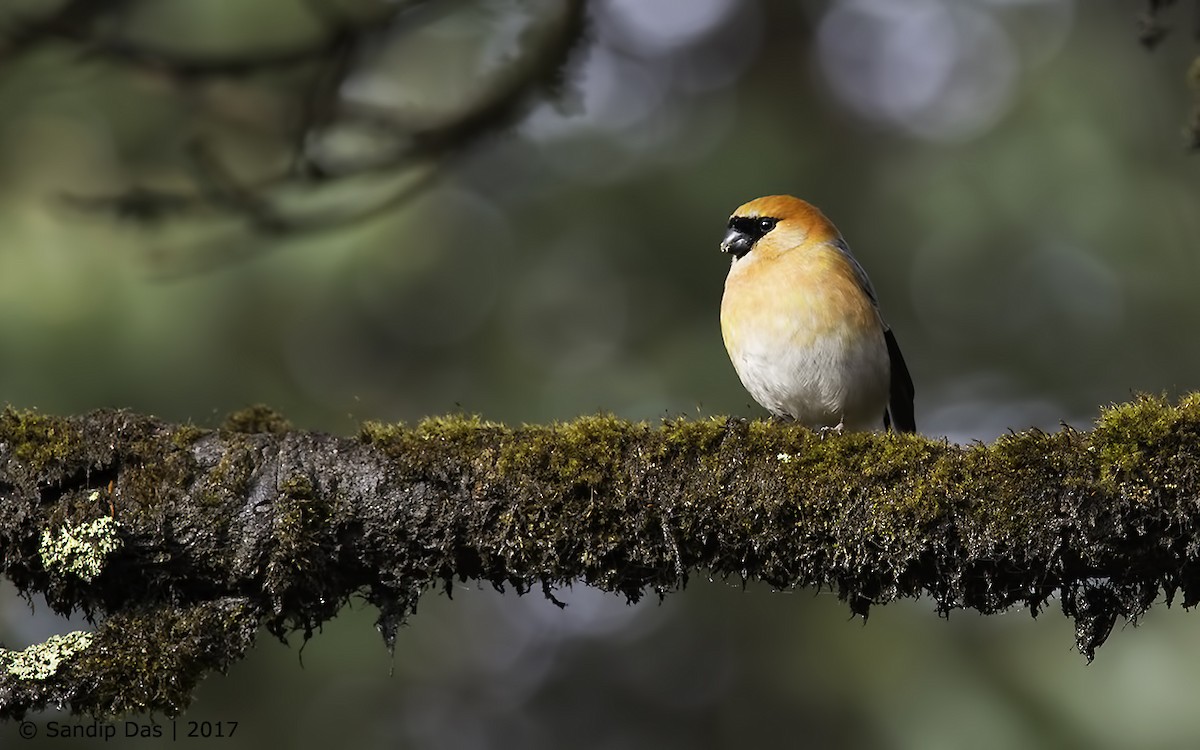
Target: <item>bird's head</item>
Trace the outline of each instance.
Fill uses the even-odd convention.
[[[787,195],[760,197],[739,207],[729,219],[725,236],[721,243],[721,250],[739,260],[757,248],[773,255],[811,241],[822,242],[836,241],[839,235],[832,223],[814,206],[803,200]]]

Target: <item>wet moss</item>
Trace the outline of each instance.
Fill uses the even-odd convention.
[[[1118,489],[1130,498],[1143,501],[1150,500],[1155,488],[1175,472],[1170,462],[1181,450],[1193,450],[1200,442],[1197,425],[1200,421],[1200,394],[1191,394],[1173,408],[1163,396],[1141,396],[1131,403],[1111,406],[1103,410],[1091,437],[1091,450],[1098,456],[1100,479],[1109,490]]]
[[[494,459],[494,471],[497,479],[537,476],[563,486],[597,485],[609,479],[618,465],[631,441],[641,438],[649,431],[645,423],[631,423],[606,415],[582,417],[570,423],[561,423],[548,427],[526,426],[510,434],[513,439],[502,441]]]
[[[190,448],[199,440],[210,433],[210,431],[191,424],[182,424],[172,430],[170,441],[174,447],[182,450],[186,450]]]
[[[199,673],[229,663],[252,635],[221,646],[221,634],[264,625],[281,638],[296,629],[308,635],[352,596],[361,595],[381,609],[381,629],[389,640],[428,589],[470,578],[522,592],[581,582],[636,599],[677,590],[699,569],[711,576],[833,590],[859,615],[897,598],[929,596],[941,614],[966,606],[988,614],[1021,605],[1037,614],[1055,595],[1077,627],[1077,646],[1090,657],[1120,617],[1136,621],[1159,596],[1193,605],[1200,599],[1200,396],[1173,404],[1157,397],[1105,409],[1093,431],[1020,432],[986,445],[962,447],[912,434],[815,434],[795,424],[733,419],[631,423],[603,414],[551,425],[510,427],[467,415],[427,419],[413,426],[366,423],[356,439],[278,430],[284,423],[266,414],[236,419],[237,429],[203,431],[114,411],[57,421],[10,410],[0,417],[0,480],[6,512],[0,515],[5,571],[26,595],[42,591],[57,611],[77,609],[104,616],[104,640],[37,689],[66,691],[59,678],[85,662],[112,680],[136,680],[156,663],[122,649],[146,649],[161,656],[173,638],[192,644],[189,659],[163,658],[160,670],[180,670],[186,677],[175,687],[164,678],[126,702],[102,690],[78,698],[77,707],[107,711],[181,706]],[[90,584],[59,550],[58,529],[79,529],[110,515],[120,524],[122,547],[108,551]],[[48,557],[38,548],[45,530],[51,530]]]
[[[0,441],[13,445],[13,456],[25,466],[32,475],[51,475],[61,472],[62,468],[68,461],[84,452],[85,444],[81,432],[70,420],[41,414],[35,411],[19,411],[8,406],[0,414]]]
[[[229,414],[221,425],[221,430],[249,434],[282,434],[292,429],[292,424],[285,417],[264,404],[256,404]]]
[[[72,661],[66,671],[68,699],[75,711],[107,718],[152,711],[176,716],[190,704],[192,692],[202,677],[213,671],[223,672],[230,664],[242,658],[254,641],[260,613],[244,599],[223,598],[191,606],[138,609],[113,615],[95,632],[91,646]]]
[[[207,472],[203,480],[205,491],[203,495],[207,505],[219,507],[232,498],[245,497],[248,492],[257,463],[255,443],[235,435],[224,441],[219,460],[215,467]]]
[[[292,476],[280,482],[274,517],[273,539],[265,569],[264,584],[270,600],[273,617],[267,624],[272,633],[283,640],[290,629],[301,629],[307,639],[322,622],[335,614],[349,595],[335,572],[329,570],[329,561],[336,558],[338,544],[333,523],[336,500],[316,491],[310,477]]]

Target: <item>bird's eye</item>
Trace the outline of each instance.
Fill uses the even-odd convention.
[[[773,229],[776,223],[776,220],[769,218],[764,218],[759,220],[758,225],[761,232],[765,234]]]

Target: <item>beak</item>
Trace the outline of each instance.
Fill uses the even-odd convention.
[[[721,243],[721,251],[725,253],[733,255],[736,259],[740,259],[750,252],[755,240],[756,239],[735,228],[730,228],[725,235]]]

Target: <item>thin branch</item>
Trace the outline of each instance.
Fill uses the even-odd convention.
[[[279,166],[251,177],[230,162],[221,135],[211,131],[194,134],[185,153],[192,181],[181,189],[136,185],[112,194],[59,195],[61,205],[147,225],[182,218],[239,220],[242,229],[260,235],[251,252],[239,252],[225,235],[219,243],[202,243],[159,257],[188,256],[172,264],[180,268],[215,267],[225,259],[248,258],[272,250],[277,243],[261,242],[261,234],[276,238],[336,229],[368,220],[401,206],[453,166],[456,159],[489,137],[516,124],[537,100],[561,94],[574,54],[587,37],[587,0],[564,0],[556,11],[532,22],[508,62],[480,78],[473,95],[456,110],[435,118],[346,100],[346,81],[378,64],[383,48],[401,44],[440,16],[470,6],[454,0],[415,0],[383,4],[372,17],[358,17],[338,9],[331,0],[305,0],[305,6],[321,28],[314,38],[283,47],[219,53],[192,52],[122,36],[123,12],[137,7],[135,0],[70,0],[61,9],[43,18],[10,23],[0,34],[0,61],[10,60],[50,40],[75,46],[83,59],[159,75],[184,95],[199,91],[210,82],[236,80],[242,86],[268,88],[283,113],[268,124],[267,139],[278,140]],[[350,206],[311,210],[323,193],[351,180],[378,178],[378,195]],[[339,154],[321,152],[333,135],[357,129],[375,139],[371,149]],[[212,114],[211,104],[197,97],[200,114]]]
[[[1174,0],[1146,0],[1146,7],[1137,19],[1138,37],[1139,42],[1146,48],[1151,50],[1158,46],[1169,33],[1170,27],[1161,21],[1160,12],[1167,7],[1174,4]]]
[[[55,13],[32,21],[10,23],[11,28],[0,37],[0,51],[12,56],[53,39],[77,44],[84,58],[137,68],[183,81],[252,76],[326,60],[338,54],[349,42],[375,35],[394,33],[399,24],[420,14],[413,12],[435,0],[413,0],[407,3],[387,4],[379,16],[366,19],[350,19],[331,12],[319,12],[313,2],[308,5],[322,19],[326,32],[309,41],[300,42],[278,49],[257,49],[233,53],[192,53],[139,41],[102,30],[102,23],[134,4],[137,0],[71,0]]]
[[[1137,16],[1137,34],[1139,42],[1148,50],[1154,50],[1164,40],[1171,30],[1171,26],[1162,20],[1162,14],[1170,6],[1175,5],[1175,0],[1145,0],[1145,9]],[[1200,149],[1200,55],[1193,59],[1187,72],[1187,80],[1192,92],[1193,102],[1190,115],[1183,128],[1183,133],[1188,150],[1194,152]],[[1194,41],[1200,41],[1200,0],[1194,0],[1192,4],[1192,36]]]
[[[54,12],[46,15],[28,20],[9,20],[6,26],[0,33],[0,64],[8,62],[51,39],[72,40],[87,39],[92,33],[98,21],[109,15],[115,15],[131,4],[132,0],[69,0]]]
[[[64,203],[79,209],[104,211],[135,221],[157,221],[186,213],[242,216],[250,228],[275,236],[337,228],[372,218],[416,195],[412,186],[429,184],[424,176],[402,186],[363,209],[331,213],[291,215],[279,207],[276,192],[294,186],[325,190],[333,183],[371,175],[398,174],[415,165],[437,164],[436,171],[444,171],[454,157],[517,122],[541,95],[557,95],[565,84],[567,67],[586,32],[586,0],[568,0],[557,23],[543,23],[522,42],[522,53],[481,85],[477,97],[460,110],[435,123],[415,127],[396,113],[340,100],[340,88],[358,61],[363,29],[335,19],[327,39],[318,45],[241,60],[197,60],[138,47],[136,52],[114,43],[99,47],[104,56],[138,61],[182,78],[237,75],[276,66],[287,66],[302,61],[319,60],[324,64],[307,89],[300,123],[295,127],[293,153],[288,167],[280,172],[248,181],[236,179],[208,142],[196,139],[190,152],[196,171],[196,189],[177,191],[137,187],[112,196],[61,196]],[[367,158],[329,160],[313,155],[312,144],[333,124],[363,126],[385,137],[389,144]]]

